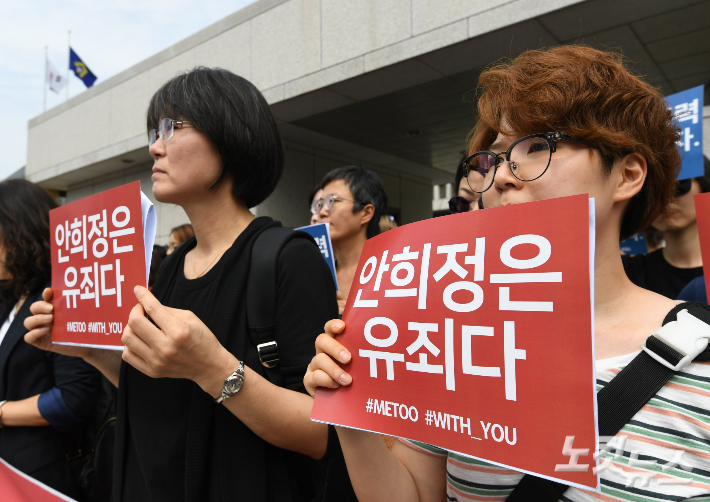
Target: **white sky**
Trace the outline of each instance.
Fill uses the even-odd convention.
[[[96,84],[124,70],[251,3],[256,0],[206,0],[196,1],[182,0],[156,1],[121,0],[112,2],[92,0],[65,0],[52,2],[47,0],[1,0],[0,8],[0,180],[26,165],[27,121],[43,112],[44,46],[48,47],[49,60],[62,72],[68,67],[67,30],[71,30],[71,46],[98,78]],[[47,90],[47,110],[65,101],[65,89],[59,95]],[[87,89],[80,79],[70,75],[70,98]]]

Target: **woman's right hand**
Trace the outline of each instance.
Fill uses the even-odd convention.
[[[54,344],[52,341],[51,331],[53,320],[53,306],[51,302],[53,292],[51,288],[46,288],[42,294],[43,301],[37,301],[30,306],[30,310],[33,315],[25,319],[24,326],[28,331],[24,338],[26,342],[44,351],[49,351],[65,355],[83,358],[87,358],[91,353],[92,349],[88,347]]]
[[[352,377],[341,368],[340,364],[346,364],[350,362],[352,354],[341,344],[334,337],[343,332],[346,324],[341,320],[335,319],[326,323],[323,334],[319,335],[316,341],[316,354],[309,365],[304,380],[304,384],[309,394],[314,397],[317,387],[323,387],[335,389],[344,386],[351,385]]]

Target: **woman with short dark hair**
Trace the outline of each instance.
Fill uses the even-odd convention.
[[[41,188],[25,180],[0,181],[0,457],[24,472],[53,488],[72,497],[79,496],[67,460],[67,454],[76,453],[81,445],[76,443],[77,451],[69,451],[71,438],[80,438],[83,424],[92,412],[99,387],[99,376],[97,371],[80,359],[44,352],[24,342],[25,328],[22,323],[30,315],[30,305],[41,298],[42,289],[48,285],[51,277],[49,210],[58,207],[53,199]]]
[[[309,402],[301,378],[312,355],[315,338],[326,320],[338,314],[331,272],[312,239],[290,238],[280,249],[276,261],[274,334],[278,347],[278,371],[283,382],[276,386],[260,361],[257,329],[251,330],[247,319],[246,292],[253,246],[260,234],[281,225],[267,217],[257,218],[248,210],[264,201],[275,188],[283,172],[283,150],[278,130],[265,99],[250,82],[223,69],[198,68],[167,81],[153,96],[148,109],[149,150],[153,158],[153,194],[159,202],[178,204],[186,211],[195,234],[165,260],[151,293],[138,286],[135,291],[140,304],[133,309],[122,338],[124,364],[117,352],[83,348],[79,354],[102,371],[119,388],[113,501],[190,501],[223,500],[276,501],[311,500],[317,488],[309,477],[310,461],[324,456],[328,439],[327,426],[309,421]],[[50,344],[48,323],[39,315],[51,312],[47,302],[34,305],[29,340],[51,350],[70,350]]]

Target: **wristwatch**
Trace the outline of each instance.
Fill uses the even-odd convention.
[[[238,393],[242,388],[244,381],[244,364],[241,360],[238,367],[230,376],[225,379],[221,396],[214,401],[218,404],[222,403],[226,399]]]

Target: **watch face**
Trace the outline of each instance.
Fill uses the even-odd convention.
[[[237,376],[233,378],[229,378],[225,385],[224,389],[225,389],[227,393],[232,394],[237,393],[241,389],[243,380]]]

